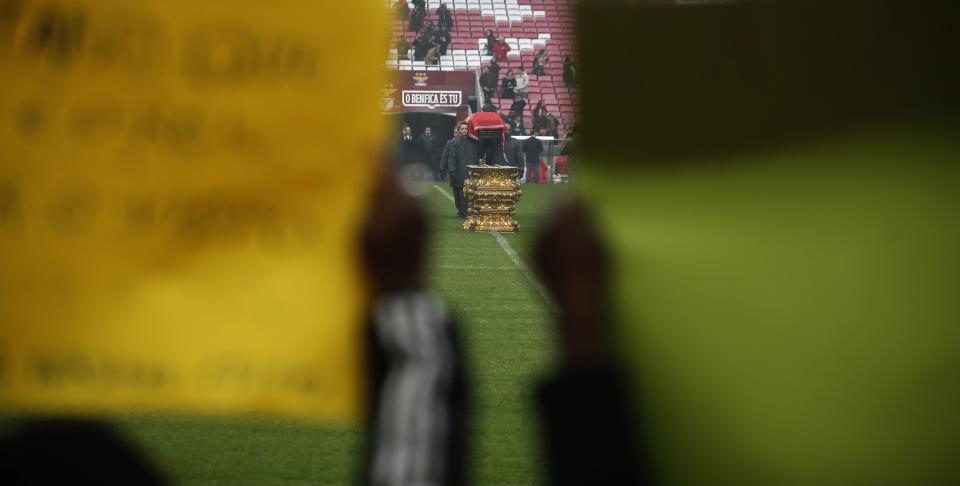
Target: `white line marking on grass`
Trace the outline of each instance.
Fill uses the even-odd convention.
[[[550,308],[555,308],[555,305],[550,295],[545,288],[512,248],[504,237],[498,233],[491,233],[497,242],[514,264],[541,295]]]
[[[555,309],[556,307],[549,293],[543,285],[512,248],[507,240],[500,233],[491,233],[491,234],[508,257],[530,283],[541,295],[548,306]],[[452,195],[437,184],[433,184],[433,187],[451,201],[455,201]]]
[[[443,270],[477,271],[492,270],[509,270],[514,267],[509,266],[490,266],[468,265],[449,265],[445,264],[437,265],[428,265],[428,268],[435,268]]]
[[[442,194],[448,199],[452,202],[455,202],[454,196],[442,188],[437,184],[433,184],[433,188],[440,192]]]

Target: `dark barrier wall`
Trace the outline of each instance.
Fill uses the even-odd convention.
[[[960,45],[957,2],[920,0],[907,2],[834,1],[745,2],[691,7],[624,7],[625,2],[583,2],[580,10],[581,72],[585,150],[594,153],[628,153],[633,159],[662,160],[734,150],[826,133],[838,127],[911,118],[957,116],[960,63],[956,62],[956,46]]]

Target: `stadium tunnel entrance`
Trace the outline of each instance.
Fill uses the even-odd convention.
[[[453,136],[453,130],[458,121],[457,113],[429,113],[416,112],[390,114],[391,136],[388,140],[393,146],[394,157],[405,177],[416,180],[436,180],[442,177],[440,158],[443,147]],[[436,137],[431,151],[421,143],[421,137],[428,126]],[[401,143],[403,128],[406,124],[410,126],[413,140],[412,144]]]
[[[455,113],[404,113],[400,116],[401,120],[399,126],[401,127],[405,124],[410,125],[414,135],[418,137],[424,132],[426,127],[430,127],[433,133],[437,138],[438,144],[441,148],[452,136],[453,130],[457,122],[457,117]]]

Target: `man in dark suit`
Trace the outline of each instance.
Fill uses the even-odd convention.
[[[453,128],[453,137],[445,142],[444,146],[441,151],[438,169],[440,178],[447,181],[449,169],[449,158],[451,149],[461,142],[456,142],[461,138],[460,129],[460,123],[457,123]]]
[[[436,10],[436,14],[438,18],[438,24],[441,29],[448,31],[452,30],[454,24],[454,20],[452,14],[445,3],[441,3],[440,7]]]
[[[437,138],[432,132],[432,128],[428,126],[424,128],[424,132],[419,138],[419,143],[422,156],[422,163],[429,167],[435,178],[439,178],[439,171],[437,167],[437,152],[436,148]]]
[[[447,55],[448,47],[452,41],[451,36],[449,32],[449,28],[441,23],[439,30],[435,35],[436,39],[440,46],[440,55]]]
[[[543,143],[532,132],[531,136],[522,143],[522,148],[525,153],[528,172],[528,183],[539,183],[539,168],[540,156],[543,151]],[[542,135],[542,128],[539,134]]]
[[[413,43],[414,49],[414,61],[424,61],[427,53],[431,46],[428,37],[423,33],[419,33],[415,38]]]
[[[467,167],[468,162],[466,150],[467,144],[464,143],[468,128],[467,122],[461,122],[458,126],[459,136],[451,140],[444,149],[446,152],[446,162],[444,166],[449,176],[450,184],[454,194],[455,203],[460,217],[467,218],[467,202],[463,194],[464,183],[468,176]]]
[[[412,133],[412,128],[408,125],[404,125],[402,129],[400,140],[400,160],[403,165],[417,161],[417,153],[418,151],[417,142]]]
[[[518,168],[517,177],[518,179],[522,177],[525,169],[525,158],[521,142],[511,136],[512,129],[509,124],[508,124],[505,130],[506,139],[504,147],[504,153],[507,163],[506,165],[512,166]]]

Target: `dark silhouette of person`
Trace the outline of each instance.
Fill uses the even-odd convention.
[[[169,484],[168,479],[135,447],[112,427],[99,420],[60,418],[29,419],[18,425],[0,440],[0,483],[12,485],[109,484],[123,484],[148,486]]]

